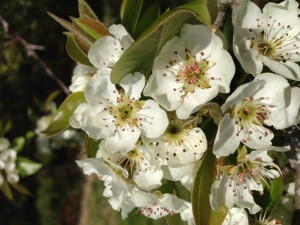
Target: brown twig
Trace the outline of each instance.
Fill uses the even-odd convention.
[[[9,25],[7,21],[0,15],[0,22],[2,26],[4,31],[7,35],[11,37],[10,43],[20,43],[23,47],[26,52],[27,56],[31,57],[36,61],[38,62],[40,66],[44,69],[45,73],[53,80],[57,83],[57,84],[63,91],[67,96],[70,92],[66,85],[59,79],[42,59],[37,55],[36,50],[45,50],[44,46],[43,46],[32,44],[28,42],[21,36],[19,34],[15,35],[11,35],[8,31]]]

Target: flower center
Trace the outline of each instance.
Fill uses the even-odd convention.
[[[169,143],[169,144],[173,143],[177,146],[179,146],[184,142],[185,138],[184,137],[191,131],[189,130],[193,127],[190,128],[190,123],[187,123],[183,121],[181,121],[177,119],[171,119],[168,127],[165,132],[164,137],[164,142]]]
[[[269,17],[267,23],[258,19],[256,20],[257,24],[257,29],[249,29],[250,34],[251,38],[251,48],[258,51],[259,55],[268,57],[274,60],[279,62],[291,61],[298,61],[299,53],[299,49],[300,33],[293,34],[296,28],[290,25],[284,25],[280,22],[270,16]]]
[[[126,126],[127,125],[134,126],[138,126],[138,121],[139,123],[137,116],[138,111],[141,109],[144,103],[143,101],[137,101],[130,99],[128,96],[120,94],[122,95],[116,100],[119,104],[110,108],[110,113],[112,114],[116,121],[116,125],[122,127]]]
[[[210,79],[204,75],[206,74],[206,73],[209,68],[209,61],[205,60],[205,59],[198,61],[196,60],[195,56],[191,56],[188,50],[186,48],[186,55],[185,60],[183,64],[177,74],[177,82],[184,82],[184,90],[187,92],[193,92],[197,87],[204,88],[210,88],[210,84],[209,83]]]

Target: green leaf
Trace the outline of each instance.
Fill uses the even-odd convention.
[[[75,38],[73,34],[69,32],[65,32],[63,33],[67,36],[66,47],[67,52],[70,57],[71,58],[75,61],[82,64],[89,66],[91,66],[91,64],[87,56],[81,49],[76,42]]]
[[[99,149],[99,145],[101,141],[102,140],[95,140],[91,138],[86,135],[85,140],[85,147],[87,151],[87,154],[88,158],[95,158],[96,156],[96,154]]]
[[[39,163],[33,161],[27,158],[23,157],[18,157],[16,163],[17,161],[17,169],[21,177],[33,175],[35,173],[40,169],[42,165]]]
[[[26,142],[25,138],[23,137],[19,137],[15,138],[12,145],[14,149],[18,152],[21,152],[23,149]]]
[[[111,79],[113,83],[118,83],[125,75],[139,71],[143,73],[148,77],[152,68],[154,59],[166,42],[176,35],[180,31],[183,24],[186,23],[191,23],[193,24],[206,21],[202,19],[202,17],[197,15],[194,11],[186,9],[175,9],[165,13],[146,31],[137,39],[133,45],[126,50],[114,67],[111,74]]]
[[[82,16],[84,17],[76,18],[72,18],[72,20],[76,26],[86,34],[93,38],[94,40],[98,40],[100,38],[104,36],[109,35],[109,31],[107,27],[104,24],[97,20],[92,19],[86,16]]]
[[[138,23],[135,31],[134,36],[137,37],[143,32],[151,26],[155,20],[159,17],[160,13],[160,7],[157,1],[155,3],[148,7],[144,13],[142,13],[142,15]]]
[[[176,214],[172,215],[169,215],[165,217],[164,217],[168,225],[187,225],[187,222],[183,221],[180,216],[180,214]]]
[[[211,209],[209,200],[209,196],[211,192],[211,187],[214,180],[215,162],[216,159],[211,150],[212,146],[210,146],[207,150],[204,160],[202,162],[194,180],[194,184],[192,192],[192,204],[195,221],[197,225],[221,225],[227,214],[228,210],[225,206],[219,207],[217,212]]]
[[[279,177],[275,179],[271,182],[270,193],[270,199],[269,203],[267,207],[268,211],[271,212],[276,206],[280,200],[282,195],[283,189],[284,191],[284,186],[282,177]]]
[[[71,32],[74,36],[77,43],[84,52],[87,53],[89,49],[90,46],[93,42],[92,38],[91,38],[79,29],[77,28],[71,23],[61,18],[60,18],[53,14],[49,12],[48,13],[49,17],[50,16],[66,29]]]
[[[26,195],[31,195],[30,191],[24,186],[19,183],[12,183],[11,186],[17,190],[19,192]]]
[[[78,0],[78,5],[79,13],[80,17],[85,16],[87,16],[93,19],[98,20],[98,17],[97,16],[91,8],[86,2],[87,1],[82,0]]]
[[[75,110],[79,104],[85,101],[84,93],[82,92],[76,92],[69,95],[60,106],[55,114],[53,119],[47,129],[42,132],[49,135],[54,135],[59,133],[63,131],[69,127],[69,120]]]
[[[3,184],[0,186],[0,188],[4,195],[11,201],[13,200],[13,194],[10,187],[8,183],[4,180]]]
[[[130,34],[134,37],[135,30],[140,16],[143,5],[144,0],[127,0],[122,3],[121,9],[122,19],[122,23],[123,25]]]

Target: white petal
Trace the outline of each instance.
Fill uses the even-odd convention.
[[[130,35],[122,25],[120,24],[116,25],[114,24],[110,26],[109,29],[110,34],[111,34],[120,41],[121,45],[124,51],[125,50],[134,42],[134,41]]]
[[[222,225],[247,225],[249,224],[248,215],[246,211],[242,208],[239,208],[235,207],[230,209]]]
[[[234,119],[231,118],[228,113],[226,113],[223,118],[219,124],[219,125],[216,137],[214,142],[213,153],[218,156],[227,156],[235,152],[237,149],[239,145],[240,141],[237,135],[237,128],[235,124]]]
[[[133,99],[137,100],[140,99],[141,95],[142,92],[145,85],[145,79],[144,75],[138,72],[137,72],[133,74],[134,75],[130,74],[126,75],[120,82],[120,86],[124,89],[126,95]]]
[[[121,47],[120,41],[111,36],[104,36],[92,44],[89,50],[88,55],[89,60],[95,67],[99,69],[103,67],[113,67],[115,64],[119,59],[123,53],[122,46]]]
[[[212,87],[207,89],[203,89],[199,88],[195,89],[194,93],[189,93],[184,97],[182,105],[176,110],[177,117],[180,119],[187,119],[190,115],[198,110],[199,110],[200,106],[205,103],[217,96],[218,92],[218,88],[216,87]]]
[[[162,109],[159,106],[155,101],[151,100],[147,100],[144,104],[142,109],[137,113],[137,117],[141,119],[139,122],[140,123],[139,127],[144,135],[148,138],[156,138],[163,134],[166,129],[168,125],[168,120],[166,112]]]
[[[9,148],[10,144],[9,140],[3,137],[0,137],[0,152]]]
[[[148,191],[153,190],[151,189],[157,188],[161,186],[161,180],[163,176],[163,174],[162,170],[157,170],[154,172],[148,170],[144,172],[140,172],[139,174],[134,173],[133,178],[133,179],[138,186],[142,189]]]
[[[105,142],[105,146],[109,151],[114,152],[119,152],[117,151],[123,152],[127,152],[133,149],[134,149],[136,143],[140,136],[141,132],[140,130],[135,127],[125,126],[127,127],[121,127],[123,128],[118,127],[114,135],[114,136],[107,137],[107,138],[103,140]]]

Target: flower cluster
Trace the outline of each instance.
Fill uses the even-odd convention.
[[[115,210],[122,211],[123,218],[136,207],[137,212],[151,218],[156,219],[171,214],[180,213],[182,219],[194,225],[191,202],[161,189],[164,182],[177,181],[190,192],[194,183],[194,173],[208,148],[209,141],[214,156],[224,162],[216,167],[217,175],[212,185],[209,200],[213,211],[224,205],[230,210],[222,225],[239,224],[248,224],[248,214],[256,214],[263,208],[256,202],[254,192],[262,196],[273,180],[282,176],[281,170],[269,155],[268,151],[286,152],[290,147],[273,147],[274,133],[300,123],[300,88],[290,81],[299,81],[300,71],[300,22],[298,4],[295,0],[286,0],[278,4],[268,2],[262,10],[250,0],[243,0],[236,9],[233,18],[234,33],[233,42],[233,51],[241,66],[247,74],[249,82],[237,85],[232,82],[235,74],[237,78],[242,74],[236,74],[235,63],[230,54],[224,47],[223,40],[206,25],[184,24],[178,34],[166,42],[154,59],[151,74],[143,74],[143,71],[135,71],[124,76],[118,84],[112,84],[111,79],[112,71],[124,53],[135,42],[122,25],[113,25],[108,29],[109,35],[102,37],[93,43],[88,52],[88,58],[93,67],[77,65],[70,88],[72,92],[84,91],[85,101],[78,105],[71,116],[69,122],[72,127],[83,130],[90,139],[99,143],[95,157],[78,160],[77,163],[87,175],[94,174],[104,183],[105,189],[103,194]],[[205,122],[202,117],[204,110],[217,124],[215,136],[206,131]],[[206,107],[210,104],[215,104],[219,110],[219,122]],[[262,218],[263,224],[272,223],[276,220]]]

